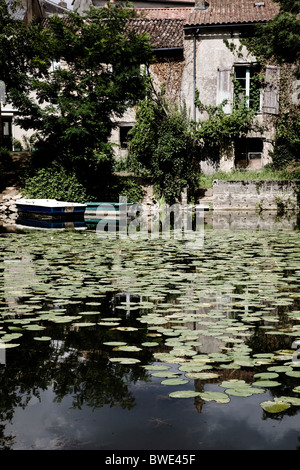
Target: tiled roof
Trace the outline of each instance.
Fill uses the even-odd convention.
[[[186,25],[208,25],[231,24],[254,23],[261,23],[271,20],[279,11],[278,3],[275,3],[271,0],[265,0],[261,1],[255,0],[209,0],[209,5],[207,9],[203,10],[199,10],[195,9],[189,16],[186,21]]]
[[[184,8],[142,8],[140,9],[136,8],[136,10],[142,17],[150,19],[179,19],[184,20],[194,11],[194,7],[186,7]]]
[[[168,18],[160,19],[143,18],[139,19],[131,20],[130,22],[136,32],[140,34],[143,33],[149,33],[154,49],[171,48],[183,48],[183,27],[184,23],[182,19],[173,19]]]
[[[182,8],[145,8],[138,10],[144,17],[156,19],[168,19],[172,18],[183,19],[186,26],[190,26],[197,25],[201,26],[210,25],[233,24],[262,23],[271,20],[279,11],[279,5],[272,0],[207,0],[205,10],[190,7]]]

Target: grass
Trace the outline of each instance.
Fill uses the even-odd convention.
[[[246,181],[254,180],[258,181],[275,180],[292,180],[297,178],[297,172],[290,172],[287,170],[276,171],[270,168],[265,168],[258,170],[235,170],[228,172],[217,171],[211,175],[200,174],[198,179],[199,187],[204,189],[213,187],[213,181],[216,180],[241,181],[241,180]],[[299,180],[299,173],[298,178]]]

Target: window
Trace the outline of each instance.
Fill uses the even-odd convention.
[[[60,69],[61,68],[61,64],[60,60],[56,61],[57,60],[52,60],[51,63],[51,72],[53,72]]]
[[[260,90],[258,78],[257,70],[255,66],[245,65],[235,65],[234,76],[235,80],[234,87],[234,92],[235,104],[238,105],[238,103],[244,99],[246,100],[246,106],[257,111],[261,110]]]
[[[122,125],[124,126],[120,126],[120,144],[121,148],[126,149],[128,144],[128,133],[131,129],[134,126],[130,125]]]
[[[262,139],[256,138],[243,138],[235,140],[235,166],[238,168],[245,168],[250,167],[261,168],[261,161],[263,149],[263,143]]]

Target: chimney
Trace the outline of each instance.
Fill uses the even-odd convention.
[[[206,4],[205,0],[195,0],[195,4],[194,8],[199,10],[202,9],[200,10],[204,9],[203,10],[206,8]]]

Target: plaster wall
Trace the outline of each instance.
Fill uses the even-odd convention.
[[[217,30],[213,30],[205,32],[196,36],[196,41],[193,34],[186,35],[184,41],[184,48],[185,66],[182,78],[182,100],[190,110],[191,115],[193,115],[194,107],[194,79],[195,81],[195,86],[198,90],[200,100],[206,105],[216,106],[217,102],[217,86],[218,68],[229,67],[233,67],[234,64],[255,61],[254,57],[250,56],[244,47],[242,50],[243,57],[238,57],[231,52],[224,42],[225,39],[239,47],[240,43],[238,37],[232,37],[232,33],[224,31],[221,35]],[[196,119],[205,119],[205,116],[201,116],[197,110]],[[194,66],[196,70],[194,75]]]

